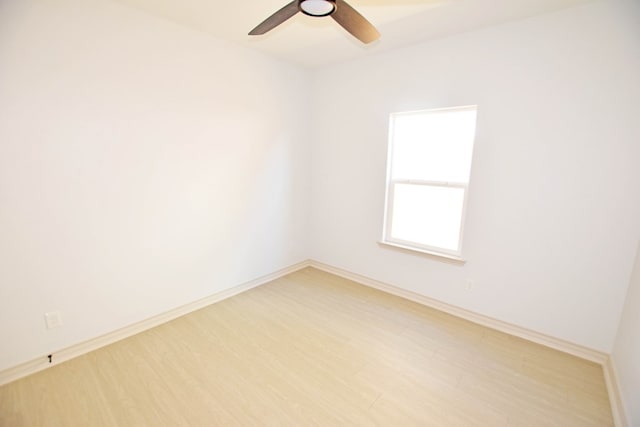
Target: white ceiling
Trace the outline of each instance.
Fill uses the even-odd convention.
[[[419,42],[553,11],[579,4],[590,0],[350,0],[346,1],[378,28],[382,35],[381,39],[369,45],[363,45],[347,33],[331,18],[312,18],[299,13],[285,23],[263,36],[247,36],[250,30],[291,0],[115,0],[121,3],[170,20],[176,23],[249,47],[302,66],[313,68]]]

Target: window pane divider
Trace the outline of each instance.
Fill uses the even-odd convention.
[[[389,182],[394,185],[397,184],[410,184],[431,186],[450,187],[467,189],[469,183],[457,182],[435,181],[426,180],[404,179],[393,179]]]

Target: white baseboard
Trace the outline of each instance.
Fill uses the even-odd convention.
[[[387,293],[401,297],[475,323],[549,347],[599,364],[604,365],[608,358],[608,354],[540,333],[486,316],[469,311],[407,290],[336,267],[319,262],[311,260],[310,266],[324,271],[382,291]]]
[[[631,426],[628,415],[625,409],[625,403],[621,393],[620,384],[618,378],[619,378],[614,361],[612,357],[608,357],[606,362],[603,365],[605,380],[609,396],[614,422],[616,427],[627,427]]]
[[[217,293],[205,298],[177,308],[112,332],[71,346],[52,353],[53,357],[53,363],[49,363],[46,355],[36,359],[5,370],[0,372],[0,386],[79,356],[137,334],[182,316],[264,284],[309,266],[311,261],[304,261],[299,263]]]
[[[629,427],[620,390],[614,363],[607,354],[482,315],[409,291],[336,267],[312,260],[307,260],[207,297],[118,330],[60,350],[53,354],[53,363],[49,365],[46,355],[0,372],[0,386],[129,337],[205,307],[282,277],[309,266],[412,301],[496,330],[550,347],[602,365],[609,394],[614,420],[616,427]]]
[[[479,314],[382,282],[336,267],[312,260],[309,266],[353,281],[358,283],[441,311],[493,329],[537,343],[602,365],[611,406],[615,427],[629,427],[628,417],[625,411],[625,407],[620,390],[617,373],[612,359],[608,354],[573,343],[543,334]]]

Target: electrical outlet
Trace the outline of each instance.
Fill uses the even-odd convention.
[[[47,329],[51,329],[61,327],[63,324],[61,315],[60,311],[56,311],[52,312],[48,312],[44,314],[46,323]]]
[[[473,280],[468,279],[465,283],[465,291],[472,291],[475,285],[475,283]]]

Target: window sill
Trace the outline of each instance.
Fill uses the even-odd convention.
[[[466,260],[458,256],[435,252],[423,249],[413,247],[391,242],[383,241],[377,241],[379,245],[414,253],[427,256],[441,261],[459,265],[464,265],[466,262]]]

